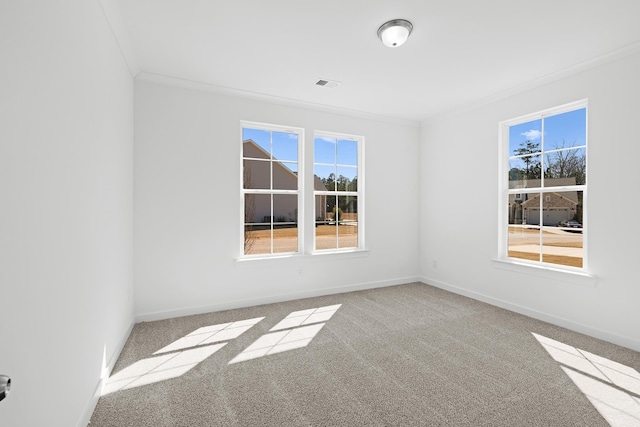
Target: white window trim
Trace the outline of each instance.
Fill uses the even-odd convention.
[[[358,190],[354,192],[345,192],[345,195],[353,195],[358,197],[358,247],[319,250],[315,251],[315,192],[312,179],[306,179],[307,165],[311,166],[311,176],[313,172],[313,149],[309,159],[305,152],[305,128],[279,125],[253,121],[241,120],[240,124],[239,165],[239,184],[240,188],[239,197],[239,255],[235,261],[243,265],[246,261],[254,262],[281,263],[299,266],[299,262],[305,259],[312,260],[334,255],[339,257],[356,258],[368,256],[369,251],[365,246],[365,198],[364,137],[350,134],[322,131],[314,131],[312,138],[317,136],[354,140],[358,146]],[[273,190],[249,189],[244,189],[243,158],[243,128],[259,129],[269,131],[295,133],[299,135],[298,142],[298,190],[275,190],[276,194],[296,194],[298,198],[298,252],[260,254],[244,255],[244,220],[245,208],[244,204],[245,194],[274,194]],[[311,139],[311,148],[314,141]]]
[[[588,287],[596,287],[598,282],[597,276],[581,271],[574,271],[552,267],[555,265],[548,263],[544,265],[541,263],[534,265],[524,262],[526,260],[512,259],[514,258],[502,259],[495,258],[491,260],[494,268],[533,276],[547,280],[551,280],[576,285]]]
[[[507,201],[510,194],[524,193],[531,192],[536,193],[555,192],[562,191],[563,187],[551,187],[530,189],[509,189],[509,170],[504,164],[508,164],[509,156],[509,147],[505,139],[509,134],[509,127],[515,125],[568,112],[582,108],[586,108],[586,114],[585,145],[573,148],[587,148],[589,140],[588,129],[589,117],[588,98],[500,122],[498,131],[499,135],[499,175],[498,184],[499,188],[498,207],[498,257],[494,260],[501,264],[495,264],[517,269],[523,268],[528,269],[534,268],[542,272],[568,273],[577,277],[586,277],[590,283],[593,277],[588,271],[588,226],[583,231],[583,264],[582,268],[561,265],[513,258],[508,257],[508,223]],[[571,190],[583,191],[583,224],[588,225],[588,204],[587,185],[570,186]],[[589,150],[587,149],[587,183],[589,182],[588,171]]]
[[[325,249],[316,249],[316,234],[314,230],[310,254],[316,255],[342,253],[366,252],[365,245],[365,223],[366,219],[365,208],[365,187],[366,185],[364,160],[365,140],[364,136],[341,133],[315,130],[313,136],[313,142],[318,137],[324,137],[355,141],[357,144],[357,151],[358,187],[357,191],[349,191],[339,192],[339,195],[350,196],[356,196],[358,199],[358,242],[357,247]],[[332,191],[319,191],[313,190],[312,196],[313,202],[312,214],[315,214],[316,207],[315,205],[316,195],[334,195],[338,192]],[[315,163],[315,158],[311,162],[312,168],[312,174]],[[315,225],[316,219],[314,216],[313,223]],[[315,146],[313,151],[315,154]]]
[[[304,198],[305,174],[304,161],[305,157],[304,152],[305,129],[297,127],[278,125],[249,121],[240,121],[240,142],[239,146],[240,150],[239,156],[240,162],[239,182],[240,190],[239,194],[240,198],[240,230],[239,234],[240,242],[239,248],[240,248],[238,260],[273,258],[296,256],[303,254],[304,250],[305,221],[304,220]],[[244,188],[244,174],[243,129],[248,128],[270,131],[291,133],[298,134],[298,157],[297,161],[298,177],[298,190],[275,190],[271,189],[265,190]],[[297,219],[298,241],[298,248],[297,252],[289,252],[247,255],[244,253],[245,211],[245,194],[296,194],[298,199],[297,204],[298,214]],[[273,180],[273,175],[269,178]]]

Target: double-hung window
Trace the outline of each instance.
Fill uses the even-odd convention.
[[[302,170],[300,161],[304,134],[303,129],[248,122],[242,122],[242,201],[244,208],[244,228],[243,239],[244,255],[269,255],[301,252],[301,243],[302,227],[299,227],[299,213],[302,209]]]
[[[316,132],[314,136],[314,178],[315,250],[319,251],[364,248],[363,221],[363,168],[362,164],[363,148],[363,137],[330,133]]]
[[[304,168],[304,129],[244,121],[241,123],[242,145],[241,155],[242,163],[241,192],[242,214],[242,257],[255,258],[310,253],[344,252],[364,248],[364,238],[363,137],[325,132],[315,132],[313,140],[313,164],[310,158],[308,168]],[[305,228],[313,242],[304,243]],[[305,169],[309,171],[308,176],[303,173]],[[305,190],[310,193],[305,197]]]
[[[500,124],[501,142],[500,257],[533,264],[569,270],[585,270],[587,262],[585,249],[587,229],[587,104],[584,100],[504,122]]]

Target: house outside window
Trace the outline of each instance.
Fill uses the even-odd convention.
[[[324,132],[315,132],[314,137],[314,187],[315,241],[314,250],[319,251],[336,251],[348,249],[364,248],[364,174],[363,159],[364,137]]]
[[[303,185],[300,160],[304,135],[303,129],[248,122],[242,122],[242,197],[244,217],[243,252],[244,256],[295,253],[301,252],[302,245],[299,221],[302,204],[301,189]]]
[[[538,265],[570,270],[585,270],[587,266],[586,251],[587,225],[587,102],[584,100],[500,123],[501,174],[500,207],[500,258]]]

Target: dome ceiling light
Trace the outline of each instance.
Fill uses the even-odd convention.
[[[404,19],[395,19],[387,22],[380,26],[377,32],[378,36],[384,45],[390,47],[398,47],[405,43],[412,31],[413,25],[408,21]]]

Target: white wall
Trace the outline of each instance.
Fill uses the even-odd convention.
[[[286,106],[214,93],[203,88],[186,88],[148,77],[136,80],[135,113],[135,232],[134,245],[135,309],[138,319],[146,320],[318,294],[329,293],[414,280],[418,271],[417,195],[418,187],[418,127]],[[240,252],[240,120],[246,120],[305,128],[306,161],[312,160],[313,129],[365,136],[366,176],[366,246],[371,250],[363,257],[337,255],[236,262]],[[313,219],[312,198],[307,198],[307,214]],[[311,238],[314,228],[307,228],[306,235]],[[313,189],[313,180],[307,180],[307,186]]]
[[[623,345],[640,350],[640,288],[638,280],[638,261],[640,253],[640,228],[636,227],[640,147],[637,128],[640,115],[640,54],[635,54],[582,72],[525,92],[450,117],[423,123],[421,134],[421,192],[420,221],[423,226],[421,232],[421,273],[425,282],[466,294]],[[597,277],[596,283],[586,280],[568,283],[566,274],[539,273],[532,269],[505,271],[492,261],[498,251],[498,122],[584,98],[589,99],[588,208],[588,249],[589,271]]]
[[[97,0],[69,0],[62,1],[3,1],[0,6],[0,372],[11,376],[13,385],[10,395],[0,403],[0,426],[75,426],[92,411],[104,361],[117,353],[133,320],[132,270],[133,150],[133,78],[125,63]]]

